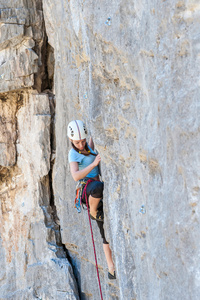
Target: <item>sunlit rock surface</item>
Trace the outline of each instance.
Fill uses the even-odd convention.
[[[96,146],[102,158],[102,176],[105,183],[104,198],[105,226],[106,235],[111,247],[116,268],[117,281],[108,281],[107,268],[97,225],[92,221],[103,295],[104,299],[136,300],[199,299],[200,289],[200,256],[199,199],[200,195],[199,174],[200,162],[199,105],[200,11],[199,1],[162,1],[157,3],[150,1],[85,1],[21,0],[21,1],[1,1],[0,70],[0,189],[1,196],[0,226],[0,299],[100,299],[96,270],[87,212],[77,213],[74,208],[75,184],[70,175],[68,160],[69,143],[67,137],[67,123],[73,119],[81,119],[85,121]]]
[[[78,291],[72,268],[67,258],[67,253],[62,243],[59,226],[56,222],[57,218],[52,193],[51,170],[55,157],[55,146],[53,130],[54,126],[54,96],[50,90],[50,83],[52,74],[48,75],[46,70],[50,70],[53,66],[51,46],[47,44],[47,40],[45,36],[42,6],[41,1],[1,1],[0,8],[0,130],[0,201],[1,205],[0,214],[0,299],[79,299]],[[51,66],[46,65],[51,61]],[[49,89],[42,92],[44,88]]]
[[[198,299],[200,291],[199,264],[200,235],[199,226],[199,168],[200,164],[199,155],[200,142],[199,125],[199,101],[200,7],[198,1],[163,1],[159,2],[145,1],[59,1],[43,0],[44,14],[49,42],[54,49],[55,57],[55,92],[57,101],[56,108],[56,160],[54,172],[54,186],[55,200],[62,229],[62,239],[74,259],[78,274],[83,297],[97,299],[98,285],[95,270],[92,245],[86,211],[79,215],[74,211],[73,202],[75,184],[70,177],[67,156],[70,146],[67,140],[67,123],[74,118],[84,119],[94,139],[95,144],[102,157],[102,172],[105,183],[104,202],[106,234],[114,254],[117,274],[117,281],[110,283],[107,279],[107,271],[98,230],[93,222],[104,297],[108,299],[152,299]]]

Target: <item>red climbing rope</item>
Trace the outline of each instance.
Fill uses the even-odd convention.
[[[82,198],[85,198],[87,207],[88,214],[90,227],[91,231],[92,240],[93,244],[94,253],[96,265],[97,274],[99,286],[101,298],[101,300],[103,300],[103,296],[102,293],[100,280],[98,267],[96,253],[95,247],[93,234],[91,220],[89,211],[89,207],[88,202],[87,195],[86,191],[87,187],[88,184],[94,180],[89,179],[86,184],[84,188]]]

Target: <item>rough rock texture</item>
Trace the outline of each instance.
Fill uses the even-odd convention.
[[[55,201],[62,228],[62,239],[73,258],[83,299],[99,299],[98,286],[95,271],[92,245],[86,213],[79,215],[74,211],[73,202],[75,185],[70,176],[67,156],[70,146],[67,140],[67,123],[74,118],[84,119],[94,139],[95,144],[102,157],[102,170],[105,183],[104,199],[106,232],[114,254],[118,280],[112,283],[107,280],[106,266],[99,235],[94,222],[95,237],[104,297],[106,299],[152,299],[198,299],[200,291],[199,262],[200,239],[199,222],[199,199],[200,191],[198,171],[200,166],[199,153],[200,142],[199,125],[199,102],[200,8],[199,1],[94,1],[62,1],[43,0],[43,6],[48,38],[55,54],[55,93],[57,101],[56,108],[56,158],[53,183],[55,196]],[[139,212],[143,204],[143,211]]]
[[[100,299],[87,212],[78,214],[73,207],[75,184],[70,175],[68,161],[69,144],[66,131],[68,122],[75,118],[84,120],[102,157],[102,172],[105,183],[104,202],[106,236],[110,243],[116,267],[117,281],[108,281],[106,264],[99,232],[94,221],[93,227],[102,288],[104,299],[137,300],[199,299],[200,289],[200,247],[199,204],[200,188],[199,177],[200,159],[199,155],[200,141],[199,101],[200,43],[200,6],[198,0],[168,1],[81,1],[25,0],[9,1],[3,0],[0,4],[0,108],[0,193],[1,199],[0,222],[0,299]]]
[[[47,44],[47,40],[44,25],[41,1],[1,1],[0,6],[0,109],[0,201],[1,205],[0,214],[0,299],[79,299],[78,291],[72,268],[67,258],[67,251],[62,243],[60,232],[60,226],[56,223],[58,219],[56,213],[52,191],[52,168],[55,157],[54,118],[54,96],[51,91],[53,59],[51,46]],[[42,92],[44,88],[49,88],[47,92]]]

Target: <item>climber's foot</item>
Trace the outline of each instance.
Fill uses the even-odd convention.
[[[108,273],[108,278],[111,279],[116,279],[116,274],[114,270],[109,270]]]
[[[93,213],[90,212],[90,216],[92,220],[94,220],[102,222],[104,221],[104,216],[103,211],[99,210],[97,210],[97,212],[93,214]]]

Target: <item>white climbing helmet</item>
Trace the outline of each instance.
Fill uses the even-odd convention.
[[[72,120],[68,125],[68,130],[67,134],[70,139],[75,140],[81,140],[86,138],[87,136],[87,130],[85,124],[80,120]]]

